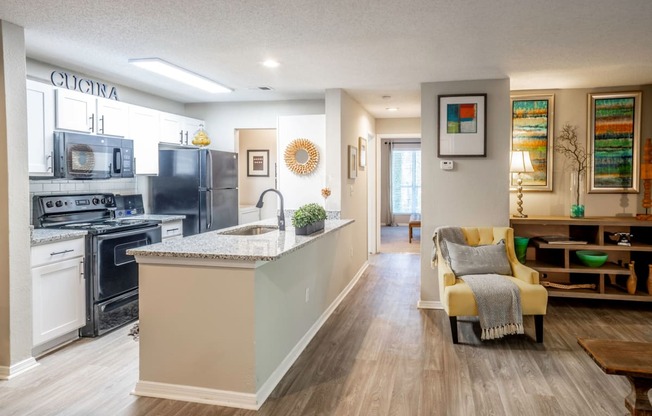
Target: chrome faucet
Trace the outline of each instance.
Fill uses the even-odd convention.
[[[278,217],[278,226],[280,231],[285,231],[285,224],[284,207],[284,203],[282,194],[276,189],[271,188],[262,192],[256,205],[257,208],[263,208],[263,198],[266,193],[271,191],[275,193],[279,196],[280,202],[280,214]]]

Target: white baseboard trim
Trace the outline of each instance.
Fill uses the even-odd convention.
[[[255,394],[228,391],[183,385],[179,385],[139,380],[132,392],[134,395],[200,403],[254,410],[258,410],[266,400],[321,327],[357,283],[368,267],[369,263],[365,262],[348,284],[292,349],[285,358]]]
[[[0,380],[8,380],[15,377],[36,367],[40,365],[33,357],[27,359],[20,362],[9,367],[5,366],[0,366]]]
[[[262,406],[263,404],[286,373],[330,316],[357,283],[370,264],[366,260],[365,262],[350,282],[322,314],[284,359],[256,393],[257,402]]]
[[[145,381],[139,380],[131,394],[135,395],[174,400],[201,403],[206,404],[240,408],[251,410],[258,410],[260,406],[256,403],[256,395],[237,392],[182,385]]]
[[[439,301],[429,301],[419,300],[417,303],[417,308],[422,309],[444,309],[442,303]]]

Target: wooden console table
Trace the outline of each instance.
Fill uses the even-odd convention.
[[[526,259],[526,265],[540,272],[541,282],[548,283],[549,297],[584,298],[652,302],[652,221],[638,221],[632,217],[588,217],[580,219],[573,219],[566,217],[542,216],[531,216],[527,218],[511,218],[510,225],[514,230],[514,236],[530,238]],[[600,267],[588,267],[580,263],[576,255],[578,250],[596,250],[608,253],[608,261]],[[629,233],[633,235],[630,246],[618,245],[607,236],[615,233]],[[546,236],[565,236],[570,240],[563,243],[550,243],[541,239]],[[582,286],[591,288],[572,288]]]
[[[630,395],[625,398],[625,404],[631,415],[642,416],[652,416],[652,405],[648,397],[648,392],[652,387],[652,343],[578,338],[579,344],[602,370],[607,374],[621,375],[626,376],[632,387]]]

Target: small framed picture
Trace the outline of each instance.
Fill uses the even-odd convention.
[[[357,179],[358,158],[357,151],[357,147],[349,145],[348,148],[348,179]]]
[[[486,157],[486,102],[487,94],[470,94],[468,95],[438,95],[438,102],[439,111],[438,116],[439,135],[438,140],[438,157]]]
[[[269,150],[247,150],[247,177],[269,177]]]
[[[359,142],[358,146],[359,154],[359,165],[362,171],[364,169],[366,165],[366,155],[367,141],[364,137],[359,137]]]

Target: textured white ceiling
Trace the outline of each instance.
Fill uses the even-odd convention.
[[[400,1],[378,0],[164,0],[158,1],[108,0],[77,1],[59,0],[1,0],[0,19],[24,26],[28,57],[84,73],[106,81],[118,83],[182,102],[241,101],[323,98],[325,88],[344,88],[376,117],[414,117],[420,115],[420,83],[429,82],[510,77],[512,89],[587,88],[652,83],[652,0],[408,0]],[[129,58],[159,57],[236,89],[231,95],[212,95],[178,85],[127,64]],[[259,63],[268,58],[278,59],[282,66],[270,70]],[[397,113],[387,113],[386,106],[400,107]],[[274,91],[258,91],[259,86],[273,87]]]

